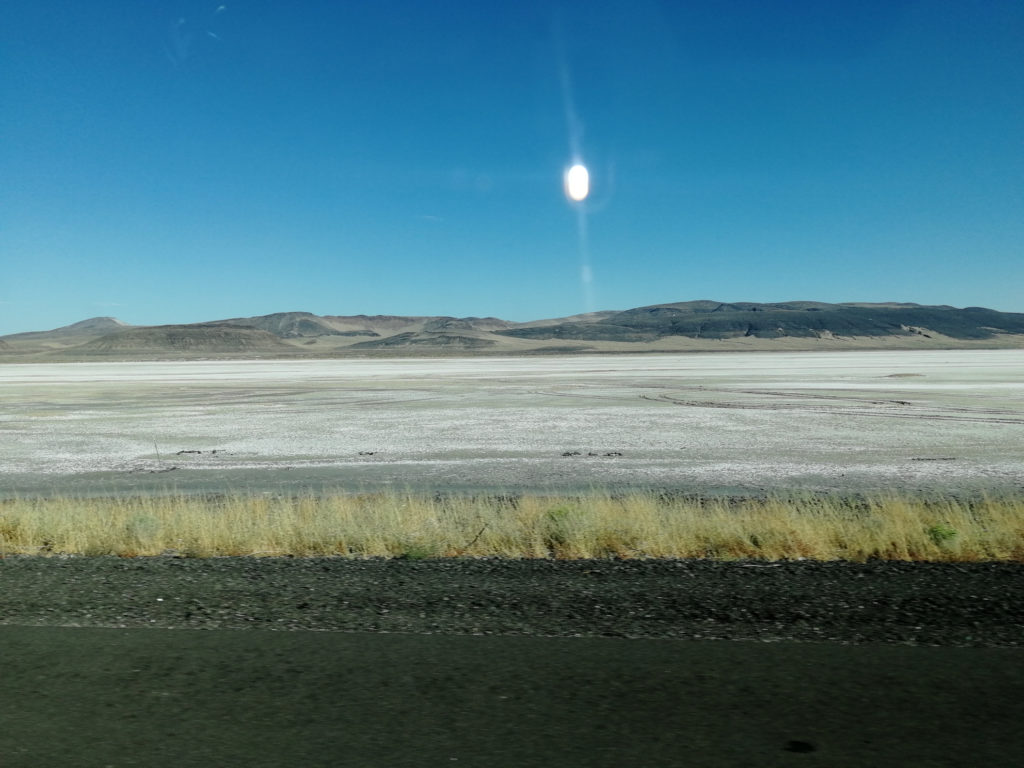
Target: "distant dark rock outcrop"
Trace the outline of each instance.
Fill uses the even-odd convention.
[[[347,335],[331,326],[325,319],[308,312],[287,312],[247,318],[236,318],[208,323],[212,325],[228,325],[253,328],[266,331],[280,338],[297,338],[330,335]]]
[[[350,345],[347,349],[390,349],[398,347],[428,347],[450,349],[481,349],[494,346],[496,342],[490,339],[485,339],[469,336],[445,333],[411,332],[406,332],[380,339],[362,342]]]
[[[577,322],[500,330],[494,333],[525,339],[558,339],[622,341],[651,341],[671,335],[704,339],[720,339],[740,337],[773,338],[864,337],[927,335],[931,332],[959,340],[984,340],[1001,333],[1024,334],[1024,314],[999,312],[975,307],[960,309],[944,306],[925,306],[912,304],[830,304],[815,302],[793,302],[768,304],[696,301],[637,308],[620,312],[594,322]]]
[[[474,331],[490,331],[506,329],[514,326],[514,323],[494,318],[481,318],[469,317],[465,318],[445,317],[438,317],[427,321],[422,329],[427,332]]]

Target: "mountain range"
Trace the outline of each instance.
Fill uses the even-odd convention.
[[[429,356],[487,354],[567,354],[574,353],[897,348],[1024,347],[1024,313],[1007,313],[979,307],[960,308],[902,303],[830,303],[802,301],[778,303],[690,301],[516,323],[492,317],[361,315],[317,315],[307,312],[289,312],[178,325],[132,326],[110,317],[97,317],[52,330],[20,333],[0,337],[0,362],[52,361],[375,356]]]

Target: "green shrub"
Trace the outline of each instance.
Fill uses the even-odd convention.
[[[941,523],[932,526],[927,529],[927,533],[935,544],[941,545],[954,539],[959,533],[948,524]]]

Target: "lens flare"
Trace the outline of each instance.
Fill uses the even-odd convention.
[[[581,164],[575,164],[566,172],[564,181],[565,187],[565,192],[568,198],[576,202],[581,202],[588,196],[590,183],[589,180],[589,173],[586,167]]]

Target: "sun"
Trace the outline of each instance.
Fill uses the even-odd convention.
[[[570,200],[577,202],[581,202],[588,196],[590,183],[588,170],[582,163],[575,164],[566,171],[564,179],[565,193]]]

